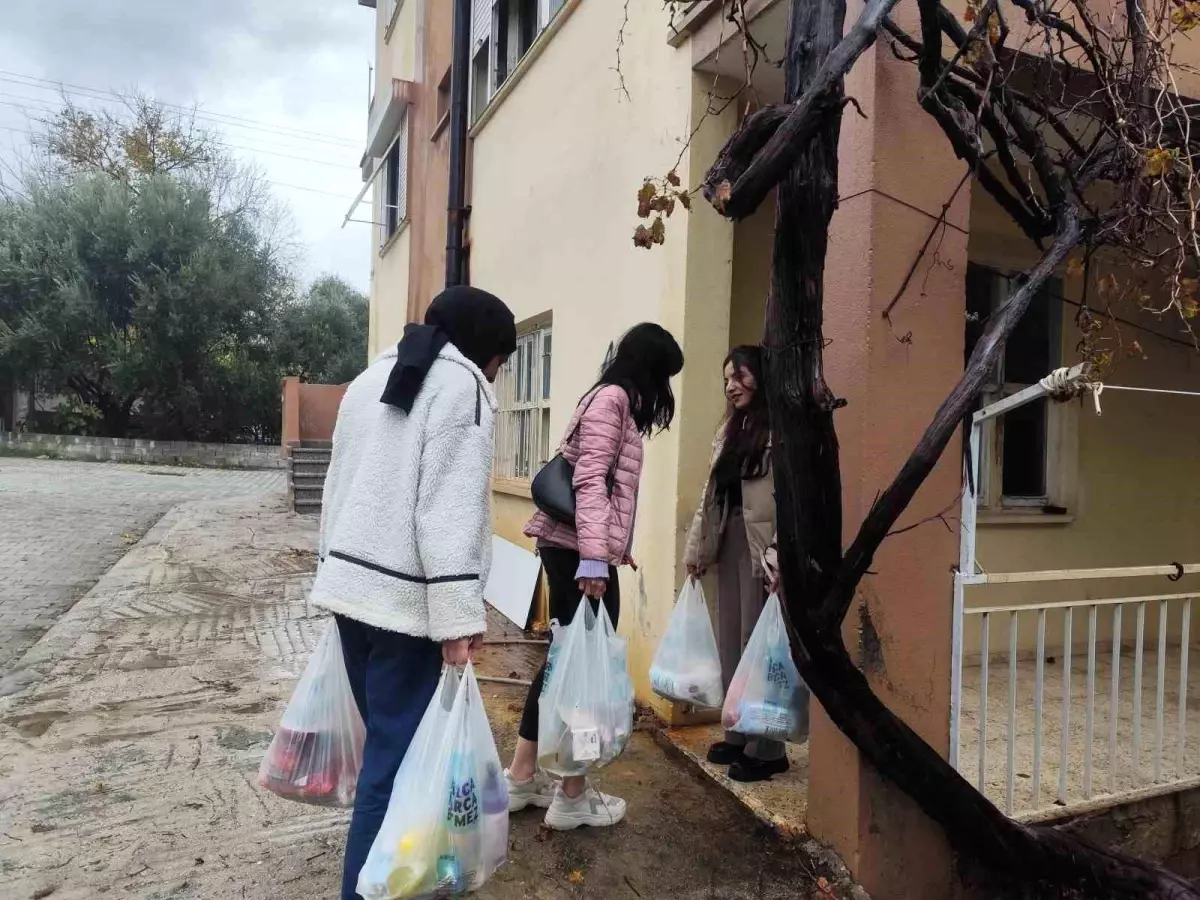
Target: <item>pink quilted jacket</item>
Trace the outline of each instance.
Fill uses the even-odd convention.
[[[525,526],[524,534],[548,544],[578,551],[582,559],[602,560],[618,566],[625,562],[629,548],[643,458],[643,442],[630,414],[628,396],[621,387],[603,386],[580,402],[566,430],[569,437],[578,422],[580,427],[573,440],[559,447],[560,451],[575,466],[573,482],[576,494],[576,528],[565,525],[538,511]],[[606,482],[616,458],[613,494],[609,497]]]

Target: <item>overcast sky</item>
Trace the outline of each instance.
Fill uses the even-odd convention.
[[[344,214],[362,185],[358,162],[365,142],[369,66],[372,60],[374,11],[347,0],[40,0],[33,2],[5,2],[0,37],[0,158],[11,164],[25,149],[30,118],[59,107],[59,81],[74,101],[85,107],[105,104],[97,92],[125,92],[134,87],[165,102],[198,107],[237,157],[260,165],[278,197],[290,207],[303,248],[305,281],[326,272],[335,272],[365,291],[369,280],[369,225],[341,225]]]

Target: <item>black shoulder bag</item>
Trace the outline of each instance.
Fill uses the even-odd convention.
[[[565,456],[561,450],[537,473],[531,484],[531,495],[536,507],[557,522],[574,527],[576,520],[576,500],[573,480],[575,467]],[[620,457],[624,438],[622,437],[612,464],[605,478],[608,496],[611,497],[614,489],[616,467]],[[568,446],[579,431],[585,414],[597,394],[593,393],[573,428],[559,447]]]

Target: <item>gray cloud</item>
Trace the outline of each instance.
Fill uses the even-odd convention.
[[[260,120],[279,128],[206,122],[219,129],[239,157],[258,164],[293,211],[301,237],[307,246],[306,277],[333,270],[365,289],[368,280],[369,240],[365,225],[339,226],[350,200],[362,185],[357,165],[364,139],[368,90],[367,70],[373,55],[373,12],[350,0],[158,0],[46,0],[40,3],[6,3],[4,28],[0,32],[0,69],[104,91],[137,88],[164,101],[185,105],[198,104],[202,112]],[[53,87],[0,80],[0,157],[10,161],[24,151],[22,131],[29,117],[58,103]],[[348,143],[333,143],[277,129],[296,129],[335,136]],[[72,96],[84,105],[100,103]]]

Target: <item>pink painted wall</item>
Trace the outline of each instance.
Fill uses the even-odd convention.
[[[839,194],[846,198],[833,218],[825,279],[828,382],[850,405],[837,414],[843,476],[846,542],[850,541],[877,494],[890,483],[962,371],[969,189],[961,190],[937,249],[942,265],[924,264],[894,310],[895,333],[882,317],[936,218],[964,172],[934,122],[917,107],[914,68],[894,61],[885,43],[865,54],[847,80],[846,91],[864,105],[868,118],[847,114],[842,127]],[[845,623],[847,643],[883,701],[941,754],[948,753],[952,565],[957,559],[957,536],[935,523],[886,540]],[[875,900],[928,900],[955,895],[951,855],[941,832],[903,794],[883,781],[821,712],[814,707],[811,744],[808,825],[815,836],[832,844]],[[942,509],[959,491],[959,444],[955,439],[903,518],[902,527]],[[911,331],[911,344],[897,339]]]
[[[286,377],[282,384],[282,424],[281,441],[282,453],[286,456],[288,447],[309,441],[331,441],[339,407],[347,385],[303,384],[298,377]]]
[[[341,400],[346,390],[346,385],[302,384],[299,387],[299,436],[301,441],[331,441]]]

